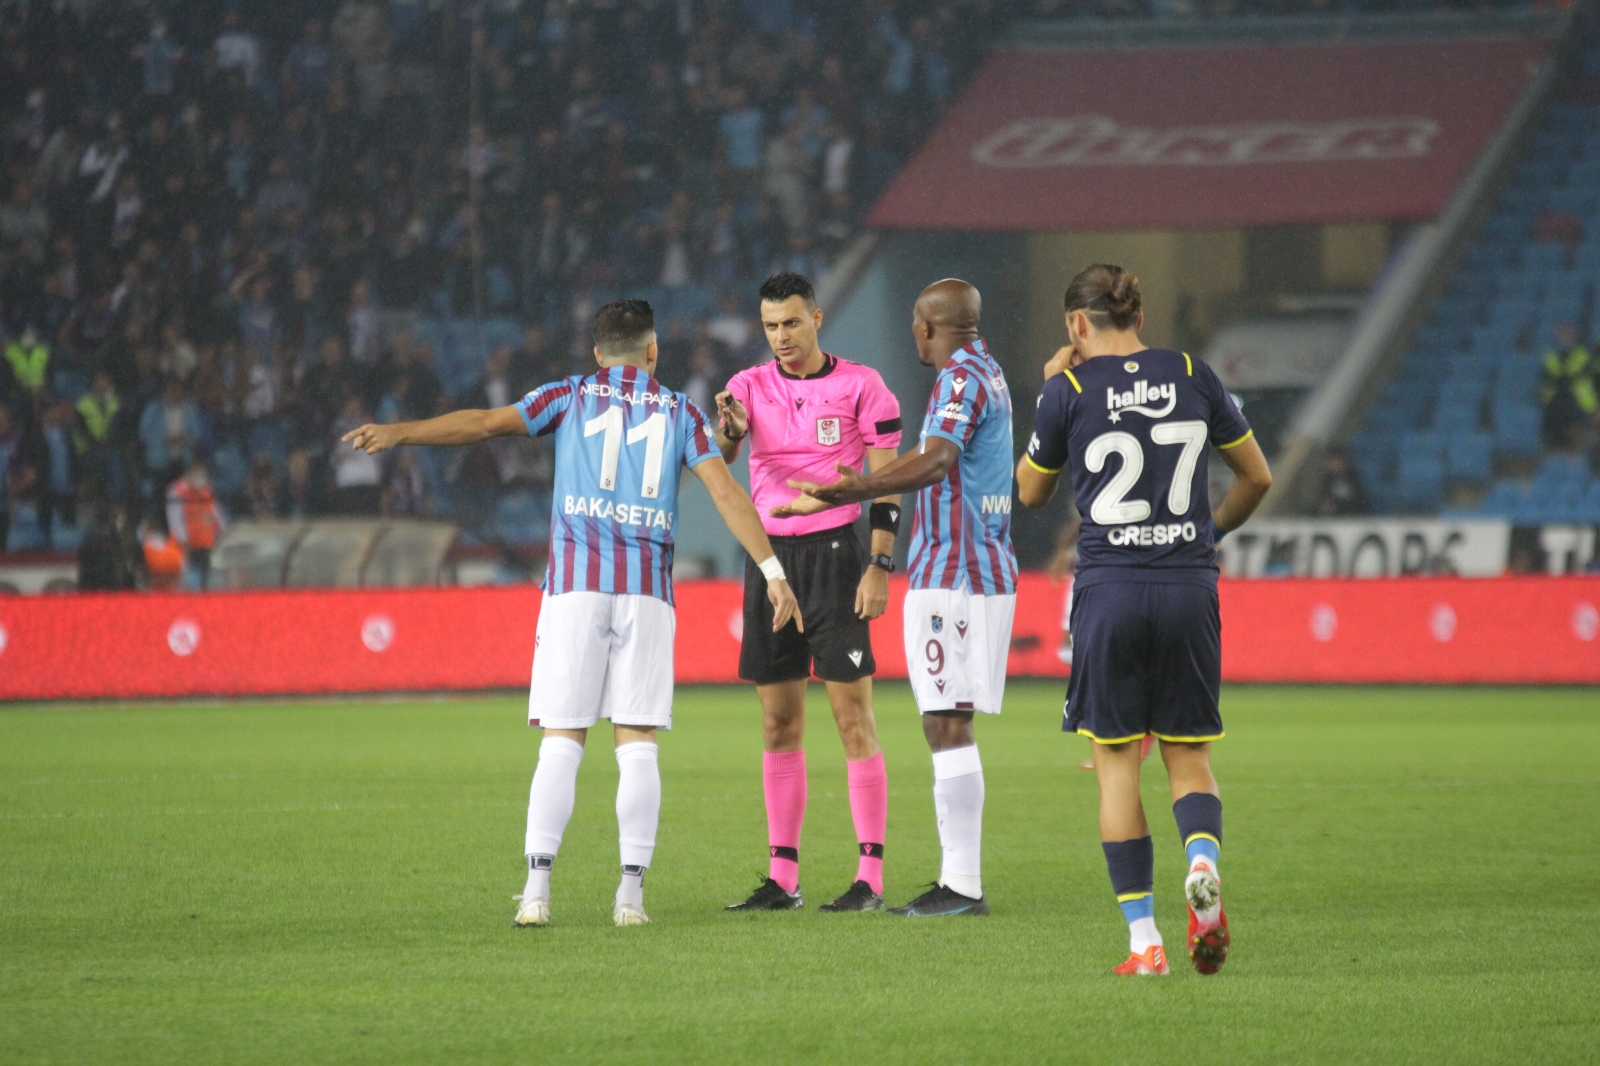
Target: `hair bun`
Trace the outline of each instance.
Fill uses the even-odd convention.
[[[1097,328],[1132,329],[1137,327],[1142,304],[1138,278],[1119,266],[1104,263],[1091,266],[1078,274],[1069,285],[1064,298],[1065,311],[1069,314],[1079,310],[1087,312]]]

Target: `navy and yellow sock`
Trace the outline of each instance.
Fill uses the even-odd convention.
[[[1207,858],[1214,869],[1219,868],[1219,855],[1222,832],[1222,805],[1219,797],[1204,793],[1195,792],[1184,795],[1173,803],[1173,810],[1179,833],[1191,867],[1198,858]]]
[[[1116,899],[1130,926],[1141,919],[1153,919],[1153,845],[1149,835],[1138,839],[1115,842],[1103,842],[1102,846]]]

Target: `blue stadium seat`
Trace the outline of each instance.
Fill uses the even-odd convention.
[[[1480,423],[1480,406],[1476,403],[1453,403],[1441,401],[1435,411],[1432,424],[1435,430],[1448,436],[1477,431]]]
[[[1447,366],[1447,379],[1440,387],[1441,396],[1453,385],[1456,391],[1464,391],[1480,396],[1488,381],[1493,375],[1504,353],[1480,354],[1474,350],[1451,358]]]
[[[1442,461],[1442,453],[1446,435],[1432,430],[1414,430],[1403,432],[1400,436],[1400,444],[1399,453],[1403,464],[1408,457],[1419,460]]]
[[[45,538],[36,507],[32,502],[16,502],[11,505],[11,521],[5,540],[5,551],[10,552],[39,550],[45,547]]]
[[[1525,405],[1505,404],[1494,408],[1494,429],[1497,454],[1505,458],[1529,458],[1539,455],[1542,445],[1540,434],[1541,412],[1537,406],[1530,404]]]
[[[493,535],[508,543],[516,545],[531,545],[543,543],[549,536],[550,499],[548,495],[522,490],[504,494],[497,500],[490,526]]]
[[[1388,482],[1399,440],[1391,434],[1367,430],[1353,433],[1346,444],[1346,453],[1367,487]]]
[[[1526,495],[1526,488],[1513,480],[1502,480],[1497,482],[1476,508],[1476,513],[1485,517],[1502,517],[1509,518],[1521,504]]]
[[[1543,371],[1541,358],[1537,356],[1515,356],[1502,362],[1499,367],[1493,391],[1493,403],[1498,404],[1514,404],[1531,405],[1535,402]]]
[[[1579,521],[1589,523],[1600,524],[1600,477],[1591,482],[1582,499],[1579,509]]]
[[[249,463],[236,441],[228,440],[219,445],[211,460],[211,476],[219,496],[225,499],[234,495],[242,489],[248,477]]]
[[[1587,459],[1580,455],[1551,455],[1543,460],[1533,479],[1533,487],[1546,487],[1553,490],[1570,486],[1587,486],[1590,477]]]
[[[1547,211],[1578,215],[1588,215],[1593,208],[1595,201],[1595,189],[1579,184],[1547,190],[1543,197],[1543,206]]]
[[[1492,473],[1493,438],[1487,433],[1474,431],[1456,434],[1448,439],[1445,452],[1447,473],[1450,480],[1458,483],[1481,484],[1491,480]]]
[[[1524,248],[1523,259],[1526,268],[1530,270],[1551,271],[1565,270],[1567,253],[1564,245],[1551,242],[1531,242]]]
[[[1442,497],[1445,477],[1444,463],[1437,452],[1412,454],[1403,446],[1399,459],[1398,486],[1400,504],[1407,509],[1415,511],[1429,511],[1437,508]]]

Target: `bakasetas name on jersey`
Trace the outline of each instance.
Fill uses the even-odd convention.
[[[564,500],[563,510],[566,515],[583,516],[646,528],[672,529],[674,514],[669,510],[638,505],[616,504],[608,499],[567,495]]]
[[[581,395],[616,399],[624,402],[636,404],[653,404],[675,410],[678,405],[679,399],[677,395],[667,391],[657,392],[641,391],[637,389],[630,392],[614,387],[609,383],[597,381],[585,381],[581,387]]]

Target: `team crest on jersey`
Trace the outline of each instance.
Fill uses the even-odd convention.
[[[820,445],[831,446],[839,444],[842,439],[841,419],[835,417],[817,419],[816,424],[817,441]]]
[[[1124,370],[1130,374],[1139,372],[1140,366],[1136,361],[1130,360],[1124,363]]]
[[[931,628],[934,633],[941,633],[943,629],[943,618],[936,614],[931,617]]]

